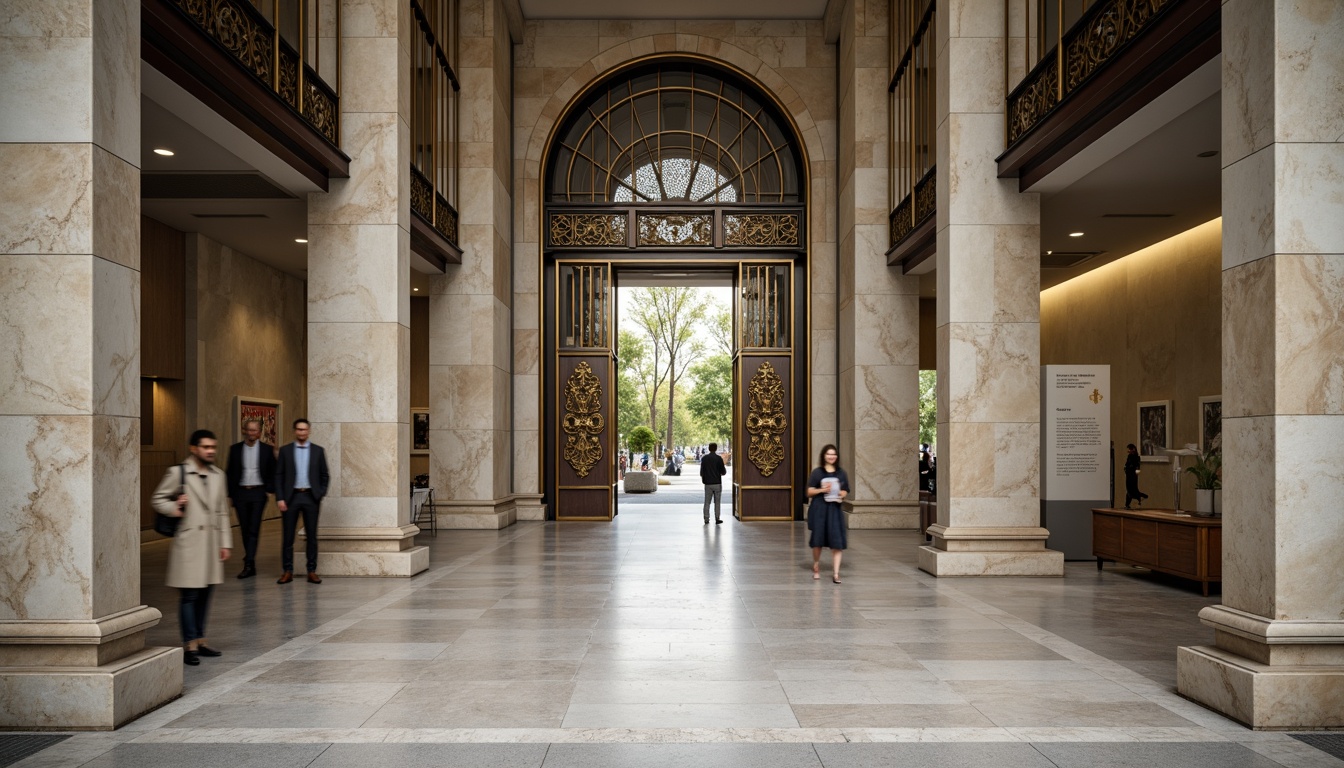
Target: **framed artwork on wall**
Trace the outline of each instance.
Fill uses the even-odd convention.
[[[1200,430],[1199,435],[1199,448],[1203,452],[1221,453],[1221,395],[1199,397]]]
[[[1161,453],[1162,449],[1171,447],[1171,400],[1141,402],[1137,403],[1138,429],[1138,444],[1141,461],[1148,462],[1169,462],[1169,457]]]
[[[236,396],[234,400],[233,442],[242,441],[242,426],[245,420],[258,419],[262,422],[261,441],[274,446],[279,446],[283,434],[282,419],[282,401],[256,397]]]
[[[427,455],[429,451],[429,408],[411,408],[412,441],[411,455]]]

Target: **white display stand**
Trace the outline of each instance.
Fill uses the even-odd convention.
[[[1091,509],[1111,506],[1111,408],[1110,365],[1050,365],[1041,368],[1041,525],[1051,532],[1046,547],[1064,553],[1066,560],[1092,559]]]

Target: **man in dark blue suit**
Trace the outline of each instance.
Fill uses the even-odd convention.
[[[255,559],[261,524],[276,472],[275,447],[260,440],[262,425],[260,420],[250,419],[242,425],[244,440],[230,446],[226,472],[228,496],[238,520],[244,546],[244,566],[237,578],[245,579],[256,575]]]
[[[330,478],[323,448],[309,442],[310,422],[301,417],[293,422],[294,441],[281,448],[275,478],[275,493],[278,506],[282,514],[283,530],[282,558],[283,572],[277,583],[286,584],[293,580],[293,548],[298,518],[303,517],[306,541],[307,579],[310,583],[320,584],[321,580],[317,573],[318,538],[318,521],[321,500],[327,493]]]

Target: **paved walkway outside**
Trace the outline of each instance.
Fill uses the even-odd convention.
[[[186,695],[114,733],[80,734],[18,764],[24,766],[474,766],[566,768],[570,766],[741,766],[853,768],[884,766],[1207,766],[1221,768],[1344,766],[1341,762],[1284,734],[1252,732],[1173,693],[1175,646],[1212,640],[1195,613],[1210,602],[1195,587],[1126,568],[1071,564],[1065,579],[934,579],[914,568],[920,536],[910,531],[853,531],[841,586],[811,579],[806,528],[802,523],[701,524],[699,504],[627,504],[614,523],[523,523],[501,531],[444,531],[431,539],[431,570],[411,580],[327,579],[323,585],[276,585],[278,530],[268,525],[259,578],[222,585],[210,623],[210,638],[226,655],[187,670]],[[164,547],[145,547],[145,597],[166,614],[152,642],[176,643],[175,591],[161,588]]]

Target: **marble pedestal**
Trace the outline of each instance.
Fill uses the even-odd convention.
[[[927,528],[935,544],[920,546],[918,554],[919,569],[936,576],[1020,576],[1063,577],[1064,553],[1044,548],[1048,532],[1042,528],[966,528],[954,529],[935,524]]]
[[[517,508],[511,499],[498,502],[446,501],[437,502],[439,527],[450,529],[476,529],[497,530],[509,527],[517,521]]]
[[[856,501],[845,504],[847,526],[853,529],[917,529],[919,524],[919,509],[918,502],[905,503],[893,502],[874,502]]]
[[[0,729],[29,730],[113,730],[180,696],[183,686],[182,648],[151,647],[99,667],[0,667]]]

